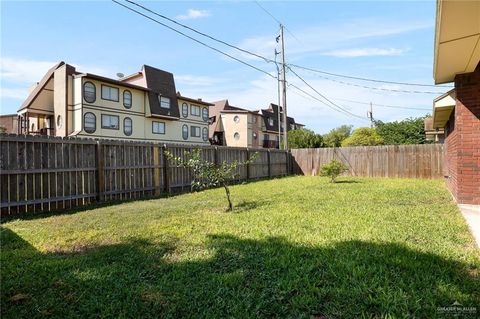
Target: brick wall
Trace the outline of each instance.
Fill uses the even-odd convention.
[[[457,99],[455,108],[447,124],[447,137],[445,141],[446,151],[447,181],[448,186],[458,203],[473,204],[480,204],[480,63],[473,73],[457,75],[455,79],[455,86]]]

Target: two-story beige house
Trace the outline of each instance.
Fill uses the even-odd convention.
[[[144,141],[159,141],[171,143],[209,144],[208,133],[209,107],[214,105],[203,101],[182,96],[176,90],[173,74],[145,65],[140,72],[118,79],[113,79],[89,73],[79,73],[73,66],[60,62],[49,70],[41,80],[34,86],[29,95],[18,111],[19,120],[18,130],[20,134],[39,134],[59,136],[73,136]]]
[[[209,134],[212,144],[236,147],[267,148],[279,148],[280,144],[278,131],[279,127],[278,122],[278,106],[271,103],[267,109],[252,111],[230,105],[228,100],[222,100],[213,103],[215,104],[210,109],[210,125]],[[298,129],[304,126],[296,122],[293,118],[287,117],[288,126],[288,130]],[[281,120],[281,133],[284,129],[283,120]]]

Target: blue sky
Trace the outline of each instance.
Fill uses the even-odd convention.
[[[114,77],[117,72],[128,74],[138,71],[144,63],[174,73],[177,89],[184,95],[209,101],[228,99],[232,105],[253,109],[265,108],[269,103],[277,101],[277,82],[266,75],[240,64],[108,1],[53,1],[47,2],[1,1],[1,114],[14,113],[27,95],[28,88],[36,81],[56,62],[62,60],[76,66],[79,71]],[[435,9],[435,1],[410,2],[322,1],[265,1],[260,4],[286,25],[286,50],[287,62],[335,73],[394,81],[433,84],[432,76]],[[279,25],[253,1],[178,1],[172,2],[152,1],[141,3],[156,11],[213,36],[272,59]],[[398,120],[408,117],[425,115],[429,110],[409,110],[376,106],[380,104],[430,109],[435,94],[408,94],[378,90],[371,90],[343,84],[319,77],[311,72],[294,69],[320,92],[352,113],[365,116],[368,106],[343,100],[374,103],[374,117],[384,121]],[[368,121],[343,115],[291,88],[288,92],[288,114],[321,134],[341,124],[351,124],[357,127],[368,125]],[[271,73],[276,74],[275,66],[199,37],[199,39]],[[351,83],[386,89],[398,89],[443,92],[445,87],[412,87],[333,78]],[[290,72],[286,80],[315,96],[315,94]]]

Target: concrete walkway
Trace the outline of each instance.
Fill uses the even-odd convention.
[[[480,205],[476,205],[458,204],[459,207],[475,239],[478,247],[480,248]]]

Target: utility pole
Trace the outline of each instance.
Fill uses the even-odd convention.
[[[284,135],[284,149],[288,151],[288,140],[287,109],[286,86],[286,74],[285,53],[284,30],[284,26],[280,23],[280,29],[281,51],[281,88],[282,96],[281,94],[282,101],[283,113]],[[281,108],[279,105],[279,113]]]
[[[278,147],[280,150],[281,132],[281,115],[280,110],[281,100],[280,95],[281,97],[281,86],[280,73],[280,69],[277,62],[276,63],[276,58],[280,53],[275,48],[275,62],[277,70],[277,93],[278,99],[277,103],[278,107],[277,113],[277,117],[278,139],[279,143]],[[277,43],[280,37],[280,36],[277,37]]]
[[[371,128],[375,127],[374,126],[373,113],[373,105],[371,101],[370,103],[370,111],[367,111],[367,117],[370,119],[371,123]]]

